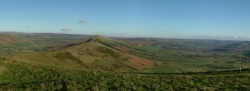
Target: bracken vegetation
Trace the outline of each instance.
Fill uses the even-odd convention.
[[[62,61],[64,61],[68,59],[72,60],[79,64],[82,64],[82,61],[79,59],[71,55],[71,53],[67,52],[58,52],[54,57]]]
[[[101,72],[88,71],[69,69],[50,66],[39,65],[35,65],[27,63],[18,62],[12,61],[14,62],[6,64],[2,60],[0,66],[4,66],[7,70],[3,74],[5,75],[0,75],[0,90],[57,90],[68,91],[77,90],[92,91],[105,90],[122,91],[126,90],[143,91],[166,91],[166,90],[170,91],[174,90],[183,91],[200,91],[213,90],[217,91],[226,90],[238,90],[245,91],[250,90],[250,78],[249,69],[242,70],[240,74],[238,70],[223,72],[224,71],[218,72],[194,73],[181,73],[170,74],[172,73],[164,74],[158,74],[136,73],[123,73]]]

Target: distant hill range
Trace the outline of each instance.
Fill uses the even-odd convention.
[[[0,43],[9,43],[17,41],[22,41],[24,38],[17,36],[4,34],[0,34]]]

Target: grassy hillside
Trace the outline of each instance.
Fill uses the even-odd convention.
[[[147,69],[149,69],[155,66],[155,64],[151,61],[147,59],[136,56],[122,52],[113,49],[101,44],[97,41],[96,42],[95,37],[92,38],[88,40],[88,41],[76,44],[69,45],[59,50],[54,51],[42,52],[22,53],[16,53],[5,55],[6,56],[13,60],[14,60],[33,63],[40,64],[44,64],[53,66],[58,66],[65,67],[82,69],[86,70],[107,71],[117,71],[122,72],[139,71]]]
[[[16,36],[3,34],[0,34],[0,43],[9,43],[17,41],[21,41],[25,39],[24,38]]]
[[[139,38],[128,39],[116,38],[109,38],[101,36],[95,36],[90,38],[90,36],[54,34],[18,34],[6,34],[0,37],[4,38],[0,44],[0,91],[34,91],[38,90],[51,91],[59,90],[66,91],[77,91],[81,90],[88,91],[114,91],[125,91],[129,90],[136,91],[175,91],[206,91],[237,90],[246,91],[250,90],[250,60],[249,51],[245,48],[248,48],[248,42],[209,40],[193,40],[171,39]]]
[[[47,51],[56,50],[61,48],[69,44],[82,42],[85,41],[91,37],[92,36],[76,35],[57,34],[35,34],[17,33],[0,33],[0,53],[6,53],[6,52],[10,53],[17,52],[30,52]]]
[[[250,58],[248,48],[248,42],[235,41],[215,40],[202,40],[194,39],[196,40],[188,39],[170,39],[148,38],[108,38],[101,36],[96,36],[90,39],[94,43],[84,43],[89,40],[91,36],[78,35],[56,34],[26,34],[12,33],[10,34],[3,34],[3,38],[13,40],[6,43],[0,43],[0,54],[5,55],[12,56],[18,60],[35,62],[48,64],[65,66],[64,63],[69,64],[76,67],[87,69],[87,67],[83,65],[79,65],[80,60],[85,64],[91,64],[92,67],[88,67],[94,69],[99,70],[113,70],[118,67],[121,67],[121,64],[129,64],[130,66],[124,68],[137,68],[133,70],[139,70],[149,68],[143,63],[150,64],[154,64],[150,60],[154,61],[157,66],[152,69],[148,69],[146,72],[158,72],[162,73],[169,72],[195,72],[212,71],[234,69],[238,69],[239,67],[248,68],[250,67]],[[71,58],[65,58],[71,60],[69,61],[62,62],[59,60],[65,60],[64,57],[58,55],[62,55]],[[106,64],[110,62],[112,63],[106,67],[102,68],[103,64]],[[131,60],[127,61],[120,61],[123,60],[130,59],[132,58],[138,60],[136,61]],[[51,62],[45,61],[43,60],[51,60]],[[133,66],[130,65],[132,62]],[[25,57],[25,59],[21,57]]]
[[[29,90],[48,90],[52,91],[57,90],[69,91],[76,90],[92,91],[103,90],[107,91],[110,90],[116,90],[122,91],[126,90],[147,91],[153,91],[151,90],[160,91],[166,91],[164,90],[172,91],[176,90],[180,91],[192,91],[203,90],[201,91],[214,90],[218,91],[225,90],[237,90],[246,91],[250,90],[250,80],[249,76],[250,70],[248,69],[244,70],[240,73],[237,71],[220,72],[204,73],[197,73],[175,74],[155,74],[133,73],[122,73],[100,72],[86,71],[82,70],[62,67],[58,67],[45,65],[22,62],[9,60],[4,60],[2,57],[0,60],[0,90],[5,91],[12,90],[16,91]]]
[[[122,51],[142,57],[149,59],[154,61],[158,66],[153,69],[146,71],[149,72],[158,72],[162,73],[167,72],[195,72],[212,71],[234,69],[238,69],[239,67],[248,68],[250,67],[250,63],[248,53],[234,50],[231,48],[221,47],[223,46],[236,43],[239,43],[239,41],[235,41],[213,40],[192,40],[170,39],[165,39],[143,38],[123,39],[117,40],[107,39],[100,36],[98,39],[100,43],[118,50]]]

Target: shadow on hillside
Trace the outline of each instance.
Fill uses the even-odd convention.
[[[242,54],[245,56],[250,57],[250,51],[246,51]]]

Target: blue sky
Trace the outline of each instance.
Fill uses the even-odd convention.
[[[0,5],[0,31],[30,32],[33,33],[62,33],[102,35],[107,36],[136,37],[153,37],[176,38],[181,38],[197,36],[225,36],[250,37],[250,0],[1,0]]]

